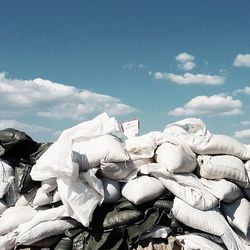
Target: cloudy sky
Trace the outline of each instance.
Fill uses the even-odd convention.
[[[142,134],[155,130],[162,131],[167,124],[189,117],[194,117],[203,119],[211,133],[230,135],[245,143],[250,143],[250,0],[229,0],[225,1],[211,0],[174,0],[140,1],[128,0],[124,1],[118,0],[101,1],[93,0],[78,0],[74,1],[56,0],[30,1],[5,0],[1,2],[0,19],[0,129],[11,127],[24,131],[37,141],[54,141],[63,130],[90,119],[105,111],[119,122],[140,118]]]

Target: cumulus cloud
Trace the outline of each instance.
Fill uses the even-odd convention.
[[[224,84],[225,78],[221,76],[215,75],[198,74],[186,73],[183,75],[179,75],[171,73],[154,72],[154,79],[159,80],[169,80],[175,83],[183,85],[194,84],[216,85],[219,85]]]
[[[193,69],[196,65],[193,61],[194,61],[194,56],[187,53],[181,53],[175,57],[176,61],[177,61],[181,64],[177,65],[180,66],[178,67],[186,71],[189,71]]]
[[[234,100],[231,96],[219,95],[214,95],[212,96],[199,96],[195,97],[188,102],[182,107],[175,108],[175,109],[169,112],[170,115],[177,116],[184,116],[207,115],[234,115],[243,113],[241,109],[242,105],[241,101],[239,100]]]
[[[244,129],[246,130],[235,131],[233,136],[238,139],[243,139],[250,138],[250,129]]]
[[[58,119],[65,119],[82,120],[85,115],[101,113],[105,111],[110,115],[120,115],[137,111],[134,108],[126,104],[122,103],[120,99],[111,96],[95,93],[88,90],[81,89],[39,78],[32,80],[27,80],[11,79],[6,77],[5,73],[0,73],[0,101],[1,109],[7,111],[9,114],[14,113],[30,113],[38,115],[36,116]]]
[[[235,59],[233,65],[236,67],[250,67],[250,54],[238,54]]]
[[[242,89],[238,89],[233,92],[233,95],[242,94],[242,93],[248,95],[250,95],[250,87],[247,86]]]
[[[192,61],[194,60],[194,56],[189,54],[185,52],[183,53],[181,53],[175,57],[176,61],[183,63],[187,62],[188,61]]]

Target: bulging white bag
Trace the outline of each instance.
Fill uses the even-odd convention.
[[[165,142],[159,146],[158,147],[155,152],[155,158],[156,162],[166,167],[169,172],[174,173],[189,173],[193,171],[196,167],[197,165],[196,156],[195,154],[187,145],[183,144],[182,145],[176,141],[172,140],[173,141],[169,141]]]
[[[100,173],[101,175],[110,179],[126,182],[130,179],[131,179],[135,178],[139,168],[143,167],[145,165],[153,162],[153,158],[143,158],[145,159],[132,160],[114,163],[108,162],[102,162],[100,166]]]
[[[72,157],[72,161],[79,164],[79,171],[85,171],[92,168],[99,166],[103,162],[119,162],[129,160],[129,156],[119,138],[110,134],[92,138],[86,140],[73,143],[72,150],[73,150]]]
[[[226,220],[220,212],[218,208],[214,208],[206,211],[199,210],[194,208],[178,198],[175,198],[172,210],[171,210],[174,217],[178,220],[186,225],[197,229],[207,233],[215,235],[221,237],[228,250],[229,249],[232,250],[246,249],[245,248],[242,242],[236,234],[228,224]]]
[[[166,190],[166,189],[157,178],[152,177],[145,175],[141,176],[139,176],[134,179],[130,180],[126,183],[124,185],[122,189],[122,195],[131,202],[136,205],[142,204],[143,203],[148,202],[162,195]]]
[[[49,178],[51,179],[42,180],[41,182],[41,186],[42,190],[48,193],[54,191],[57,187],[57,185],[56,178]]]
[[[36,242],[55,235],[59,235],[63,233],[67,229],[73,228],[76,226],[76,222],[74,220],[70,219],[69,220],[59,219],[61,220],[46,221],[39,224],[33,227],[26,231],[19,231],[19,232],[16,239],[17,244],[30,245]]]
[[[209,250],[224,250],[226,249],[222,246],[218,244],[208,237],[203,236],[206,234],[199,233],[201,234],[193,233],[188,233],[190,234],[181,235],[177,235],[176,238],[181,246],[182,246],[182,250],[202,250],[200,249]]]
[[[197,176],[191,173],[187,174],[173,174],[167,171],[165,167],[157,163],[153,164],[149,164],[143,167],[140,171],[143,174],[147,174],[156,177],[165,187],[168,190],[176,196],[198,209],[205,210],[215,207],[218,203],[218,199],[208,191],[202,183]]]
[[[228,155],[216,155],[212,156],[208,155],[199,155],[197,158],[199,168],[198,169],[201,176],[208,179],[213,179],[218,180],[223,179],[227,179],[238,184],[239,186],[243,187],[247,187],[249,184],[249,182],[244,163],[238,158],[234,156]]]
[[[244,198],[241,198],[229,204],[221,204],[220,208],[223,214],[226,218],[229,223],[232,227],[237,229],[241,231],[245,236],[248,234],[250,227],[250,202]]]
[[[199,179],[208,190],[210,192],[221,201],[229,203],[234,201],[239,198],[243,196],[243,194],[240,188],[235,184],[231,182],[224,179],[218,180],[210,180],[203,178]]]
[[[3,235],[8,233],[15,229],[21,224],[30,220],[34,217],[37,212],[37,210],[36,210],[30,206],[19,206],[17,207],[11,207],[4,211],[0,218],[0,235]]]
[[[194,118],[187,118],[171,124],[167,125],[164,131],[165,134],[169,134],[177,137],[185,143],[190,146],[190,147],[195,153],[200,154],[214,155],[215,154],[226,154],[235,156],[243,160],[250,160],[250,145],[246,145],[241,143],[235,139],[229,136],[225,135],[214,135],[210,133],[205,124],[202,120]]]

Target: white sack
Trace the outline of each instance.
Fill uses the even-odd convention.
[[[166,190],[165,188],[157,178],[152,177],[145,175],[143,176],[138,176],[137,178],[130,180],[126,183],[124,185],[121,192],[124,197],[131,202],[136,205],[142,204],[146,202],[148,202],[162,195]]]
[[[33,227],[29,230],[25,231],[19,231],[19,232],[16,239],[17,244],[30,245],[36,242],[55,235],[59,235],[63,233],[64,233],[65,230],[72,228],[74,228],[76,224],[75,221],[71,220],[64,220],[63,219],[59,220],[49,221],[43,222]]]
[[[193,171],[196,167],[197,165],[196,156],[195,154],[187,145],[183,144],[182,145],[176,140],[171,140],[173,141],[169,141],[165,142],[159,146],[158,147],[155,153],[155,158],[156,162],[166,167],[169,172],[174,173],[189,173]]]
[[[81,179],[77,180],[72,180],[68,178],[57,178],[58,189],[60,194],[61,199],[66,208],[67,215],[72,217],[80,222],[86,227],[88,227],[90,221],[91,221],[93,213],[97,205],[99,205],[103,202],[104,194],[103,186],[101,180],[96,177],[95,174],[97,170],[95,169],[89,169],[89,170],[80,174]]]
[[[233,155],[243,160],[250,160],[250,145],[246,145],[241,143],[235,139],[229,136],[223,135],[214,135],[210,133],[207,129],[205,124],[202,120],[194,118],[187,118],[171,124],[167,125],[164,131],[165,134],[169,134],[177,137],[185,143],[190,146],[193,151],[198,154],[206,154],[210,155],[217,154],[226,154]]]
[[[8,208],[6,203],[5,203],[3,199],[0,199],[0,217],[2,213]]]
[[[211,193],[217,198],[221,201],[229,203],[234,201],[239,198],[243,196],[243,194],[240,188],[235,184],[231,182],[224,179],[218,180],[210,180],[203,178],[200,179],[200,180],[210,193]]]
[[[91,138],[114,132],[119,130],[118,124],[114,118],[110,118],[105,112],[92,120],[81,123],[73,127],[63,131],[58,140],[51,145],[37,161],[35,165],[32,167],[31,174],[32,179],[40,181],[54,177],[59,177],[63,178],[67,177],[72,179],[77,179],[78,177],[79,170],[73,165],[71,155],[73,142],[86,141]]]
[[[29,190],[31,191],[20,196],[16,202],[15,206],[21,206],[32,205],[32,200],[33,202],[34,198],[36,195],[38,188],[39,187],[35,187],[31,190]]]
[[[250,202],[244,198],[241,198],[229,204],[221,204],[220,208],[223,214],[224,215],[231,226],[239,230],[246,235],[248,234],[250,226]]]
[[[125,147],[129,154],[132,160],[136,160],[146,158],[151,158],[154,156],[154,152],[157,147],[158,146],[167,140],[167,136],[162,133],[157,131],[154,131],[147,134],[140,136],[128,138],[125,142]]]
[[[201,234],[189,233],[190,234],[181,235],[177,235],[176,238],[181,246],[182,246],[182,250],[201,250],[199,249],[206,250],[225,250],[225,248],[208,238],[203,236],[205,234]]]
[[[243,187],[247,187],[249,184],[249,182],[247,174],[244,163],[238,158],[234,156],[228,155],[216,155],[212,156],[208,155],[199,155],[197,158],[199,168],[198,169],[201,176],[208,179],[213,179],[218,180],[223,179],[227,179],[238,184],[239,186]]]
[[[49,178],[51,179],[42,180],[41,183],[41,187],[43,191],[48,193],[54,191],[57,187],[57,185],[56,178]]]
[[[160,181],[169,191],[189,204],[194,207],[201,210],[206,210],[215,207],[218,203],[218,199],[209,192],[198,178],[197,176],[191,173],[187,174],[173,174],[167,171],[165,167],[159,164],[149,164],[140,170],[140,172],[144,174],[149,174],[159,179]]]
[[[3,236],[0,236],[0,249],[3,250],[13,250],[15,248],[16,242],[17,233],[13,232],[11,232]]]
[[[3,198],[3,197],[7,192],[8,191],[11,184],[10,183],[10,179],[13,178],[14,178],[14,168],[13,168],[6,162],[2,160],[0,160],[0,199]]]
[[[107,134],[108,135],[104,135],[97,137],[91,138],[88,140],[82,140],[78,142],[76,140],[72,146],[72,160],[79,164],[79,171],[85,171],[91,168],[99,166],[103,162],[119,162],[129,160],[129,156],[124,147],[120,139],[115,136]]]
[[[117,181],[106,178],[102,178],[102,180],[104,191],[104,203],[112,203],[120,199],[121,197],[121,183],[120,183]]]
[[[11,207],[4,211],[0,218],[0,235],[3,235],[8,233],[15,229],[21,224],[30,220],[34,217],[37,212],[35,209],[29,206],[21,206],[17,207]]]
[[[219,208],[214,208],[206,211],[202,211],[194,208],[178,198],[175,198],[172,210],[171,210],[174,217],[178,220],[186,225],[191,227],[205,232],[211,234],[221,237],[224,243],[228,249],[233,250],[245,249],[243,244],[236,234],[231,228],[223,216],[218,209]]]
[[[37,191],[34,197],[31,202],[32,205],[35,206],[41,206],[50,204],[55,203],[58,201],[60,201],[60,197],[59,192],[57,189],[49,193],[48,193],[44,191],[43,190],[41,186]]]
[[[132,160],[114,163],[110,163],[102,162],[100,166],[100,174],[105,177],[115,180],[117,180],[125,182],[136,177],[139,168],[140,168],[149,163],[153,163],[153,158],[143,158],[145,159]]]
[[[91,169],[84,173],[83,178],[88,179],[86,183],[79,180],[79,171],[78,164],[72,162],[72,148],[74,144],[84,141],[89,141],[89,139],[107,134],[114,134],[118,137],[119,129],[117,121],[113,118],[108,117],[107,113],[104,113],[91,120],[80,124],[64,131],[62,133],[56,142],[52,144],[38,160],[31,170],[31,175],[32,179],[41,181],[50,178],[57,177],[57,184],[61,199],[66,208],[66,212],[65,216],[71,216],[81,222],[84,226],[88,225],[92,217],[93,212],[98,204],[101,204],[104,195],[101,181],[100,180],[96,186],[94,182],[97,178],[95,176],[95,170]]]
[[[20,224],[16,230],[15,231],[19,233],[28,231],[33,228],[37,225],[41,224],[43,222],[56,220],[60,219],[64,217],[66,213],[65,212],[65,206],[62,205],[62,206],[57,207],[44,210],[39,210],[33,217],[33,218],[24,223]]]

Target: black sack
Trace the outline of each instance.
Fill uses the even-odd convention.
[[[36,186],[39,186],[41,182],[35,181],[32,179],[30,174],[32,167],[30,164],[22,162],[19,162],[15,167],[15,186],[17,190],[20,194],[23,194],[28,192]]]
[[[25,158],[23,159],[29,160],[30,154],[34,153],[37,149],[38,147],[38,143],[34,141],[33,140],[33,139],[24,132],[17,130],[13,128],[6,128],[8,129],[0,130],[0,156],[3,156],[18,159]]]

